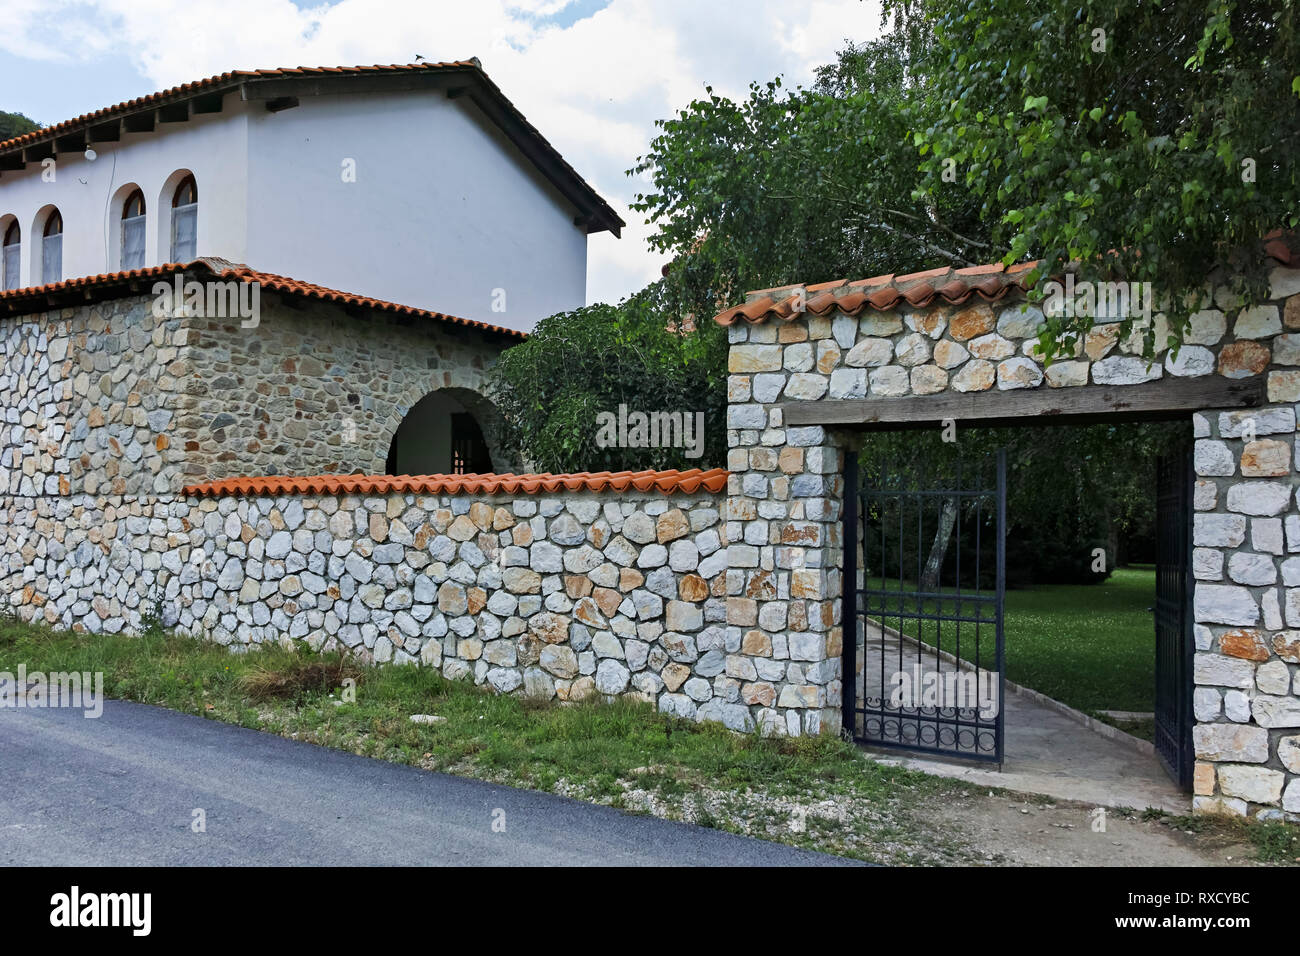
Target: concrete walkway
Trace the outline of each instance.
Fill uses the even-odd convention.
[[[868,748],[874,757],[884,763],[909,767],[939,776],[965,780],[978,784],[1098,805],[1139,809],[1153,807],[1175,813],[1190,812],[1190,796],[1177,788],[1152,752],[1146,754],[1112,728],[1090,729],[1083,714],[1067,715],[1063,706],[1031,691],[1016,694],[1009,683],[1003,707],[1005,714],[1004,762],[1001,771],[994,765],[912,755],[900,750]],[[891,628],[883,637],[876,623],[868,621],[870,641],[859,644],[861,665],[867,672],[872,694],[879,693],[880,679],[874,675],[883,654],[890,670],[899,650],[898,636]],[[944,672],[955,668],[949,655],[936,659],[931,647],[922,651],[927,666]],[[903,660],[915,659],[917,643],[904,637]]]
[[[854,861],[538,793],[383,762],[145,705],[107,700],[102,718],[87,719],[74,709],[0,709],[0,865],[532,865],[820,866],[850,864]],[[193,832],[197,809],[205,814],[206,832]]]

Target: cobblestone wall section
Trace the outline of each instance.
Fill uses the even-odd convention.
[[[139,495],[177,491],[184,450],[176,439],[176,418],[185,404],[185,381],[191,370],[184,357],[190,333],[182,318],[155,319],[148,300],[136,297],[0,321],[0,487],[0,494],[29,496],[86,494]]]
[[[362,317],[347,314],[341,307],[324,303],[293,307],[275,295],[263,296],[260,320],[255,328],[245,328],[238,320],[194,319],[188,359],[194,373],[185,386],[192,402],[179,423],[186,436],[184,472],[187,482],[251,475],[381,474],[397,426],[418,401],[435,390],[451,388],[488,431],[494,411],[487,399],[486,371],[511,340],[426,319],[410,320],[376,312]],[[494,469],[509,472],[509,463],[493,448]]]
[[[484,425],[491,450],[494,409],[487,397],[486,370],[511,340],[480,331],[380,313],[353,316],[332,304],[291,305],[274,294],[267,294],[256,326],[245,329],[240,320],[175,315],[155,317],[153,295],[139,295],[0,321],[0,494],[136,496],[175,493],[190,482],[248,475],[289,474],[382,473],[393,436],[408,411],[428,393],[445,388]],[[508,472],[510,463],[492,448],[495,468]]]
[[[141,629],[142,614],[156,608],[166,625],[237,647],[300,639],[316,649],[344,648],[366,660],[438,667],[446,676],[545,699],[631,693],[682,717],[718,720],[737,730],[751,729],[758,716],[745,701],[755,695],[728,665],[739,647],[728,640],[725,593],[727,552],[718,495],[588,494],[478,498],[456,495],[99,499],[80,496],[7,499],[3,509],[4,592],[23,617],[92,633]]]

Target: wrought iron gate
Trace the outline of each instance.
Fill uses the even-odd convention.
[[[1191,790],[1194,758],[1192,738],[1192,622],[1189,610],[1193,473],[1190,444],[1159,459],[1157,485],[1157,576],[1155,614],[1156,651],[1155,749],[1167,772],[1185,790]]]
[[[878,462],[860,468],[853,455],[847,456],[845,505],[843,724],[852,738],[868,744],[1001,763],[1004,737],[1004,646],[1003,623],[1005,557],[1006,467],[1004,450],[980,458],[938,463],[909,463],[905,469]]]

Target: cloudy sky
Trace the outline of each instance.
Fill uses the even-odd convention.
[[[286,0],[0,0],[0,109],[22,112],[46,124],[229,69],[408,62],[420,55],[431,61],[478,57],[497,84],[629,224],[619,241],[604,233],[590,239],[588,301],[614,301],[656,277],[663,260],[646,246],[647,226],[628,207],[639,185],[624,173],[647,148],[656,119],[670,116],[711,84],[719,93],[741,96],[749,82],[782,74],[790,85],[809,82],[814,66],[830,60],[846,39],[863,40],[880,32],[877,0],[341,0],[315,3]]]

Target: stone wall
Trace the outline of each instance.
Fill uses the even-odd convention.
[[[183,449],[176,439],[175,419],[186,403],[186,347],[189,335],[182,318],[155,319],[149,299],[135,297],[0,321],[0,417],[0,496],[145,495],[179,489]]]
[[[368,660],[424,664],[505,691],[571,698],[590,693],[634,693],[668,711],[748,729],[774,694],[752,670],[727,666],[735,651],[725,626],[726,550],[716,494],[581,493],[472,499],[464,493],[197,498],[180,492],[188,482],[246,475],[381,470],[392,436],[408,409],[430,391],[446,387],[486,425],[492,409],[482,397],[485,371],[508,338],[438,322],[264,294],[257,324],[174,313],[156,319],[153,294],[137,294],[4,320],[0,332],[4,361],[0,384],[0,601],[26,618],[92,633],[136,632],[157,612],[167,625],[237,646],[300,638],[315,647],[343,647]]]
[[[816,311],[783,311],[789,317],[729,315],[729,491],[726,508],[730,569],[727,582],[728,637],[757,668],[764,660],[750,650],[780,646],[791,658],[782,681],[775,681],[790,731],[814,732],[839,726],[842,466],[856,439],[851,431],[818,426],[785,428],[781,403],[1058,388],[1067,407],[1069,388],[1087,385],[1127,385],[1198,376],[1265,377],[1268,405],[1247,411],[1204,410],[1189,422],[1196,436],[1195,561],[1195,805],[1199,810],[1300,815],[1300,505],[1300,448],[1294,439],[1300,388],[1300,270],[1276,267],[1268,303],[1230,318],[1234,304],[1220,291],[1193,317],[1191,333],[1176,358],[1163,348],[1153,366],[1141,358],[1141,327],[1122,341],[1118,321],[1097,324],[1072,356],[1044,368],[1034,338],[1042,313],[1014,298],[912,307],[904,297],[890,311],[856,307],[848,315],[831,300],[858,293],[862,284],[757,291],[749,298],[816,302]],[[1156,315],[1157,341],[1164,341],[1163,317]]]
[[[237,647],[295,638],[317,649],[344,648],[368,661],[431,665],[448,676],[543,698],[632,693],[680,716],[719,720],[743,731],[760,716],[745,701],[772,697],[755,674],[734,674],[724,598],[727,556],[717,494],[571,492],[554,496],[380,495],[94,499],[83,496],[18,499],[6,510],[0,539],[8,565],[0,581],[20,615],[91,633],[140,629],[142,613],[155,607],[167,625]]]
[[[176,493],[189,482],[247,475],[287,474],[382,473],[392,438],[407,411],[430,391],[447,389],[487,427],[495,411],[486,397],[485,371],[511,338],[428,319],[412,319],[378,311],[350,314],[334,304],[297,302],[272,293],[262,296],[258,325],[245,329],[239,321],[172,314],[157,319],[151,293],[0,320],[0,496],[78,495],[131,496]],[[503,455],[493,452],[497,470],[510,470]]]
[[[1297,507],[1296,407],[1279,405],[1241,411],[1200,413],[1193,416],[1195,468],[1193,551],[1195,638],[1194,683],[1195,806],[1240,814],[1280,808],[1300,819],[1300,666],[1300,540],[1300,511]],[[1273,344],[1274,362],[1296,363],[1300,358],[1289,343],[1300,336],[1278,335]],[[1292,376],[1295,372],[1271,372],[1270,376]]]
[[[505,691],[568,698],[594,692],[639,694],[668,712],[791,735],[840,729],[843,464],[858,439],[847,429],[785,426],[782,402],[1046,389],[1153,382],[1168,377],[1264,378],[1268,405],[1247,411],[1206,409],[1188,418],[1196,440],[1194,552],[1196,807],[1237,813],[1300,814],[1300,451],[1295,439],[1300,398],[1300,271],[1277,268],[1269,302],[1229,320],[1231,301],[1207,301],[1176,360],[1165,352],[1148,368],[1135,336],[1121,342],[1117,322],[1096,326],[1072,357],[1044,369],[1034,350],[1038,313],[1018,302],[843,312],[834,307],[730,327],[727,495],[593,492],[481,497],[461,493],[197,497],[178,494],[186,481],[252,474],[377,471],[402,414],[430,389],[481,389],[483,369],[502,343],[450,328],[265,298],[258,327],[180,317],[153,319],[151,297],[137,296],[2,322],[0,475],[0,597],[26,617],[94,632],[140,628],[143,612],[156,606],[167,623],[235,646],[296,638],[381,661],[419,663]]]
[[[492,444],[493,408],[488,400],[485,373],[501,350],[518,340],[428,319],[411,319],[378,312],[352,316],[336,305],[316,302],[307,307],[271,294],[262,296],[259,325],[245,329],[238,320],[190,318],[190,347],[186,354],[192,374],[187,383],[189,405],[179,424],[185,430],[185,476],[189,482],[247,475],[381,474],[395,430],[412,406],[432,391],[449,388],[485,428],[497,472],[511,471],[510,462]]]

